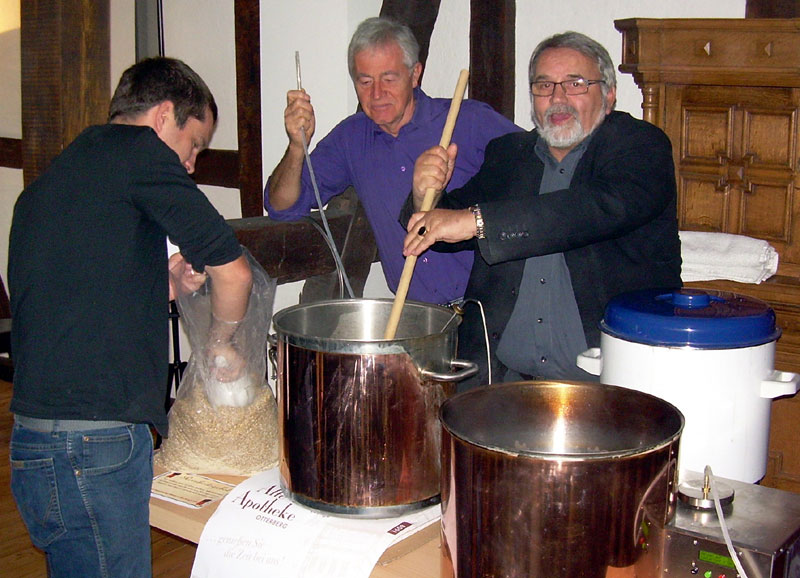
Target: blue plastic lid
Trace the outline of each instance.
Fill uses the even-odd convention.
[[[683,346],[712,349],[736,348],[755,346],[777,340],[782,331],[776,327],[774,311],[763,301],[734,293],[718,291],[706,291],[683,288],[676,290],[648,290],[626,293],[615,297],[607,304],[604,318],[600,325],[602,331],[610,335],[627,341],[658,346]]]

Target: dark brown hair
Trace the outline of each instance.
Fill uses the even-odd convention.
[[[122,75],[111,101],[108,118],[109,122],[117,119],[135,117],[166,100],[173,103],[175,117],[178,127],[182,128],[190,117],[205,121],[206,109],[210,109],[215,124],[217,120],[217,107],[213,96],[202,78],[187,65],[180,60],[164,57],[155,57],[142,60],[128,68]]]

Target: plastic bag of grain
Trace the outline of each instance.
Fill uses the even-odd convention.
[[[266,376],[266,350],[276,284],[244,247],[243,249],[253,272],[253,285],[246,315],[240,322],[221,327],[211,314],[211,279],[199,291],[178,296],[176,300],[182,323],[190,344],[192,352],[169,414],[169,433],[155,457],[155,465],[170,471],[216,474],[249,475],[275,467],[278,459],[278,422],[276,402]],[[236,379],[225,381],[218,376],[234,366]],[[220,349],[217,331],[227,331],[225,348]],[[211,347],[218,347],[210,354]]]

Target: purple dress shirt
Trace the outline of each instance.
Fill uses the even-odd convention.
[[[413,119],[401,128],[396,138],[381,129],[361,111],[341,121],[311,152],[311,160],[323,204],[352,185],[364,207],[373,231],[387,284],[392,291],[396,290],[404,265],[402,249],[406,232],[397,219],[411,189],[415,161],[422,152],[439,143],[450,105],[450,99],[428,97],[418,87],[414,92],[416,103]],[[447,190],[461,187],[481,167],[487,142],[497,137],[521,129],[487,105],[478,101],[466,100],[462,103],[451,141],[459,145],[456,166]],[[432,303],[445,304],[463,297],[473,260],[473,252],[439,253],[428,251],[418,258],[408,292],[408,299]],[[264,205],[271,219],[282,221],[300,220],[317,205],[307,167],[304,163],[300,198],[291,208],[281,211],[272,208],[268,200],[269,181],[265,190]]]

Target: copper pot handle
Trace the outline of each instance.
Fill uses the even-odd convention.
[[[277,381],[278,370],[277,363],[277,351],[278,343],[277,334],[267,334],[267,358],[272,369],[272,376]]]

